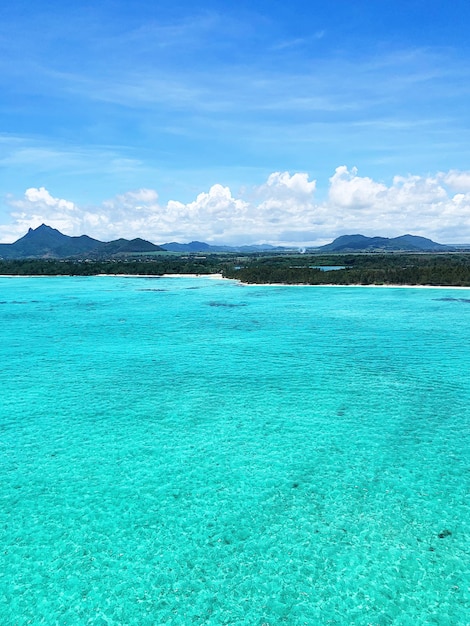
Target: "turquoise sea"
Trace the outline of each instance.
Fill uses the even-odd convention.
[[[470,290],[447,289],[247,286],[211,278],[64,277],[0,278],[0,625],[94,626],[225,625],[423,625],[454,626],[470,624]]]

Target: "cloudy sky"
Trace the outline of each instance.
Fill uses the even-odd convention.
[[[88,234],[103,240],[140,236],[157,243],[198,240],[216,243],[268,243],[320,244],[346,233],[393,236],[409,233],[430,237],[444,243],[470,243],[470,7],[467,0],[333,0],[329,2],[264,0],[201,0],[197,3],[184,0],[41,0],[17,0],[0,5],[0,241],[11,242],[44,222],[70,235]]]

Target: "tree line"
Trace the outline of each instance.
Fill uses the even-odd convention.
[[[132,258],[96,261],[73,259],[62,260],[42,259],[0,260],[0,275],[19,275],[52,276],[56,275],[89,276],[104,274],[158,275],[167,274],[207,274],[220,273],[225,277],[239,280],[246,283],[271,283],[294,284],[382,285],[393,284],[460,286],[470,286],[470,253],[406,254],[399,253],[385,254],[337,254],[317,255],[252,253],[248,254],[171,255],[157,258]],[[344,268],[323,272],[322,266],[338,266]]]
[[[166,257],[161,260],[135,260],[131,259],[99,261],[40,259],[0,260],[0,275],[35,276],[91,276],[103,274],[128,274],[135,275],[144,274],[159,275],[176,273],[191,274],[196,273],[209,274],[221,271],[220,264],[204,259],[181,259],[177,257]]]
[[[470,286],[470,254],[394,254],[366,254],[317,256],[311,255],[305,256],[278,257],[267,259],[258,259],[244,265],[238,269],[233,268],[224,272],[225,276],[238,279],[247,283],[272,283],[295,284],[381,285],[394,284],[460,286]],[[323,271],[318,267],[327,265],[341,266],[345,268],[329,271]]]

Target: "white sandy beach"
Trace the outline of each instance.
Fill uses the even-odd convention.
[[[281,283],[246,283],[234,278],[226,278],[221,273],[207,274],[188,274],[177,273],[173,274],[101,274],[93,275],[96,277],[113,277],[136,278],[202,278],[235,282],[244,287],[315,287],[338,288],[350,287],[355,288],[361,288],[366,287],[371,288],[416,289],[439,289],[462,290],[470,290],[470,286],[429,285],[395,284],[382,284],[378,285],[372,284],[313,284],[299,283],[295,284]],[[30,278],[83,277],[79,275],[18,275],[2,274],[0,278]]]
[[[276,283],[245,283],[241,281],[236,281],[243,286],[271,287],[275,286],[276,287],[310,287],[343,288],[347,287],[356,288],[362,288],[366,287],[375,288],[383,288],[426,289],[445,289],[470,290],[470,287],[462,286],[432,285],[385,284],[376,285],[372,284],[365,285],[363,284],[310,284],[300,283],[296,284]],[[233,280],[231,279],[223,279],[226,280]]]

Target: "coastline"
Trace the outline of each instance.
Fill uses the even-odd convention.
[[[429,285],[397,284],[336,284],[330,283],[316,284],[298,283],[294,284],[280,283],[245,283],[241,281],[236,281],[241,285],[245,286],[268,287],[315,287],[338,288],[343,288],[347,287],[356,288],[390,288],[421,289],[443,289],[470,290],[470,286]],[[223,279],[226,280],[237,280],[235,279]]]
[[[175,277],[180,278],[206,278],[220,280],[232,280],[227,278],[226,278],[220,273],[213,273],[211,274],[164,274],[160,276],[163,278],[171,278]]]
[[[319,284],[297,283],[247,283],[235,278],[230,278],[224,277],[221,273],[203,274],[193,274],[175,273],[173,274],[99,274],[87,276],[65,274],[43,275],[27,274],[29,275],[7,274],[0,274],[0,278],[46,278],[67,277],[74,278],[85,277],[89,278],[98,277],[103,277],[144,278],[203,278],[215,280],[230,281],[244,287],[310,287],[343,288],[347,287],[356,288],[377,288],[400,289],[440,289],[463,290],[470,290],[470,286],[434,285],[392,284],[347,284],[325,283]]]

